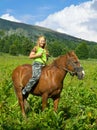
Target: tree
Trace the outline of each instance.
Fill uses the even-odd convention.
[[[87,59],[89,55],[89,51],[88,46],[85,42],[80,43],[76,48],[75,51],[77,55],[80,59]]]
[[[53,57],[57,57],[57,56],[61,55],[62,50],[63,48],[60,43],[57,42],[59,41],[56,41],[51,44],[49,45],[48,46],[50,54],[52,54]]]
[[[18,52],[17,48],[15,44],[13,44],[10,46],[9,53],[12,55],[17,55],[18,53]]]
[[[25,40],[22,44],[22,54],[25,55],[29,55],[29,54],[31,50],[34,46],[32,42],[27,40],[26,38]]]
[[[90,58],[97,58],[97,45],[93,46],[95,47],[90,48]]]
[[[5,37],[5,31],[4,30],[0,30],[0,37],[1,39],[4,35]]]

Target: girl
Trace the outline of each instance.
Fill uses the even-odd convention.
[[[28,93],[39,79],[41,74],[41,71],[42,67],[46,65],[47,57],[48,54],[45,48],[46,46],[46,38],[44,36],[40,36],[38,39],[37,44],[32,50],[29,56],[30,59],[34,59],[34,61],[32,67],[33,72],[32,73],[32,77],[29,81],[25,87],[22,91],[22,94],[25,95],[27,94],[25,93]]]

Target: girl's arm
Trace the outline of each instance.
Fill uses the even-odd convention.
[[[36,54],[37,51],[37,47],[34,47],[30,53],[29,58],[31,59],[38,58],[42,56],[42,53]]]
[[[30,59],[38,58],[42,56],[42,53],[38,54],[37,54],[33,51],[32,50],[29,56]]]

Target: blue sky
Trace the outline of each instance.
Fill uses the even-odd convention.
[[[31,24],[35,24],[35,22],[43,20],[49,15],[58,11],[62,10],[64,8],[73,4],[76,5],[81,3],[85,1],[88,1],[86,0],[77,0],[71,1],[73,0],[1,0],[0,5],[0,16],[4,15],[2,14],[7,14],[7,13],[11,15],[9,16],[14,16],[15,18],[20,20],[21,21]]]
[[[50,28],[59,32],[65,33],[70,35],[88,40],[97,42],[97,0],[1,0],[0,3],[0,18],[6,19],[12,21],[26,23],[28,24],[41,26],[45,27]]]

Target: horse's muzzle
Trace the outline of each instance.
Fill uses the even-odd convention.
[[[79,80],[80,78],[80,80],[84,78],[85,74],[84,69],[83,71],[83,67],[77,67],[76,69],[75,67],[75,72],[78,77]]]

